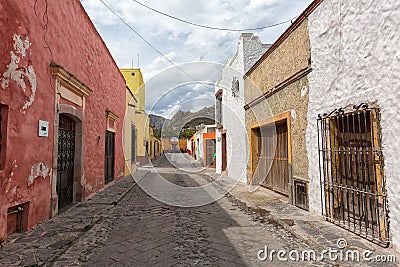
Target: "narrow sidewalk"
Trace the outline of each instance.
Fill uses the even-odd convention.
[[[241,183],[235,185],[235,181],[231,178],[223,174],[216,174],[214,169],[208,169],[204,173],[208,178],[216,183],[223,190],[228,192],[227,197],[232,199],[240,208],[249,210],[262,222],[267,220],[276,224],[284,228],[294,236],[309,246],[309,249],[314,249],[320,251],[331,248],[338,249],[338,240],[345,239],[347,243],[345,249],[350,250],[358,250],[361,256],[364,251],[368,250],[372,251],[370,258],[381,255],[391,256],[395,256],[396,262],[400,262],[400,254],[392,248],[384,248],[340,227],[328,222],[321,216],[311,212],[306,211],[288,203],[288,198],[263,187],[259,187],[253,192],[249,192],[249,185]],[[398,263],[380,262],[372,262],[366,263],[364,262],[362,266],[398,266]]]
[[[91,197],[85,201],[74,204],[69,208],[54,218],[40,224],[29,231],[22,233],[15,233],[7,237],[7,244],[0,248],[0,266],[41,266],[53,262],[59,257],[74,243],[98,222],[102,220],[102,217],[124,197],[136,184],[132,176],[126,176]],[[149,173],[145,171],[138,171],[134,173],[136,179],[140,179]]]

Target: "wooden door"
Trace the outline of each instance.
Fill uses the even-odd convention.
[[[226,141],[226,134],[222,134],[222,171],[225,171],[227,167],[227,149],[226,144],[227,146]]]
[[[259,159],[260,173],[265,173],[266,177],[262,180],[262,185],[275,191],[288,196],[289,169],[288,162],[288,134],[286,121],[269,126],[261,127],[261,142],[259,142],[259,148],[260,154]]]

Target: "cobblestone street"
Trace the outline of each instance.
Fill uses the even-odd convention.
[[[140,187],[136,186],[124,197],[122,201],[107,213],[102,221],[95,225],[88,233],[69,249],[55,262],[55,266],[68,266],[82,264],[98,266],[208,266],[266,266],[257,260],[257,252],[267,244],[273,249],[279,249],[285,247],[294,247],[294,242],[277,229],[274,225],[261,225],[253,220],[251,215],[246,214],[226,198],[205,206],[193,208],[184,208],[169,206],[154,199],[143,192]],[[163,177],[174,183],[184,186],[197,186],[207,181],[199,174],[183,174],[169,166],[166,158],[162,158],[157,164]],[[149,173],[144,179],[158,179],[159,177]]]
[[[258,261],[258,252],[268,246],[268,251],[283,249],[287,251],[312,249],[308,244],[293,235],[278,223],[259,211],[250,209],[229,196],[225,196],[214,202],[203,206],[188,208],[171,206],[157,200],[145,193],[142,188],[129,176],[94,196],[86,202],[77,204],[53,219],[40,225],[27,233],[15,234],[10,237],[7,245],[0,250],[0,262],[5,266],[334,266],[339,266],[328,261],[304,262],[278,261],[276,254],[273,261]],[[161,177],[183,187],[196,187],[210,183],[204,172],[194,173],[181,171],[190,167],[192,171],[197,168],[189,158],[180,154],[170,154],[160,158],[154,162],[156,167],[141,168],[135,175],[137,181],[146,181],[151,184],[159,184]]]
[[[237,204],[225,197],[211,204],[194,208],[182,208],[167,205],[149,197],[139,186],[135,185],[118,201],[113,200],[118,191],[103,192],[86,203],[79,204],[50,221],[40,225],[30,232],[11,237],[9,243],[1,250],[0,259],[6,265],[33,265],[76,266],[84,265],[91,266],[252,266],[266,266],[262,262],[257,260],[257,252],[267,244],[270,249],[299,248],[303,245],[298,243],[283,230],[273,224],[257,222],[255,214],[241,210]],[[184,174],[169,166],[168,160],[164,157],[156,163],[164,173],[159,173],[172,182],[187,186],[197,186],[208,181],[200,174]],[[143,179],[159,179],[154,173],[148,171]],[[120,189],[127,189],[130,185],[126,180],[119,184]]]

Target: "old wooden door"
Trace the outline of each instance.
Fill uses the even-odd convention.
[[[65,115],[61,114],[59,117],[58,144],[57,171],[57,189],[59,209],[73,202],[74,167],[75,145],[75,122],[70,118]]]
[[[106,184],[114,180],[114,149],[115,135],[113,132],[107,131],[106,130],[105,145],[105,182]]]
[[[225,171],[227,166],[227,149],[226,144],[227,146],[226,141],[226,134],[222,134],[222,171]]]
[[[261,127],[261,142],[259,142],[260,155],[259,158],[259,166],[261,163],[261,168],[262,172],[266,173],[266,177],[262,180],[262,185],[275,191],[288,196],[289,169],[288,162],[288,134],[286,121],[269,126]]]

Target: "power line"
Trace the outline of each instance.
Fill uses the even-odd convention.
[[[155,47],[148,41],[138,32],[131,26],[120,16],[109,6],[102,0],[98,0],[110,11],[124,24],[132,31],[138,36],[148,45],[154,50],[171,64],[183,73],[195,81],[199,83],[208,89],[209,87],[200,82],[191,75],[184,70],[167,57],[159,50]]]
[[[249,31],[255,31],[273,27],[292,22],[293,18],[292,20],[288,20],[274,24],[266,26],[254,28],[239,29],[227,28],[222,28],[204,25],[188,21],[168,14],[155,9],[140,2],[136,0],[131,0],[138,4],[144,7],[157,13],[178,21],[199,27],[213,30],[228,31],[238,32]]]

